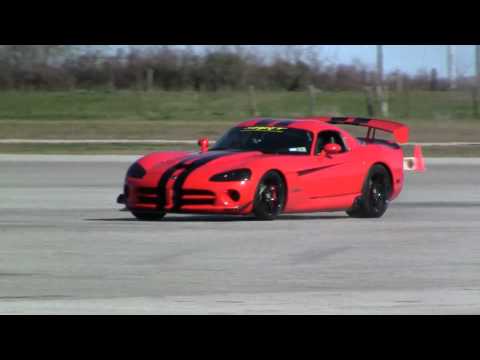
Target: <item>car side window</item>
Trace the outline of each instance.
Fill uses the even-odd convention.
[[[335,131],[323,131],[318,135],[317,142],[315,150],[315,155],[317,155],[321,153],[324,149],[325,145],[330,144],[338,144],[342,149],[342,153],[347,152],[348,150],[342,137],[340,133]]]

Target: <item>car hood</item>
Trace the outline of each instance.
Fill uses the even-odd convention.
[[[191,172],[202,169],[203,171],[210,170],[215,173],[232,170],[249,166],[252,161],[267,156],[260,152],[245,152],[229,150],[221,151],[211,151],[204,153],[185,153],[169,158],[165,158],[160,155],[143,158],[140,162],[146,168],[148,176],[160,176],[168,171],[172,171],[183,168],[187,169]]]

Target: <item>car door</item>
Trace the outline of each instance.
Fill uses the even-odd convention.
[[[312,167],[299,172],[299,176],[303,177],[304,186],[309,195],[310,199],[315,203],[319,200],[350,195],[357,192],[358,175],[359,171],[357,164],[357,152],[347,146],[341,134],[336,131],[329,130],[318,133],[314,156],[312,159]],[[323,151],[323,147],[329,142],[339,144],[342,148],[342,152],[334,155],[328,155]]]

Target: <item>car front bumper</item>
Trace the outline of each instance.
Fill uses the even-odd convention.
[[[176,194],[171,186],[167,185],[167,189],[160,189],[154,184],[141,180],[128,178],[124,187],[124,193],[118,196],[117,203],[125,205],[130,211],[151,212],[184,213],[225,214],[232,214],[245,215],[251,213],[253,209],[253,201],[255,192],[255,188],[251,181],[237,182],[214,183],[209,181],[195,184],[195,187],[190,184],[181,190],[181,194]],[[162,190],[166,195],[166,202],[164,207],[159,207],[159,201]],[[175,197],[179,200],[174,204]]]

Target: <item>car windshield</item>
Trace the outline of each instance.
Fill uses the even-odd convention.
[[[241,128],[233,128],[218,141],[212,150],[230,150],[253,151],[259,151],[264,153],[273,154],[302,155],[306,155],[310,154],[313,140],[313,136],[310,132],[298,129],[283,128],[277,127],[245,127]]]

